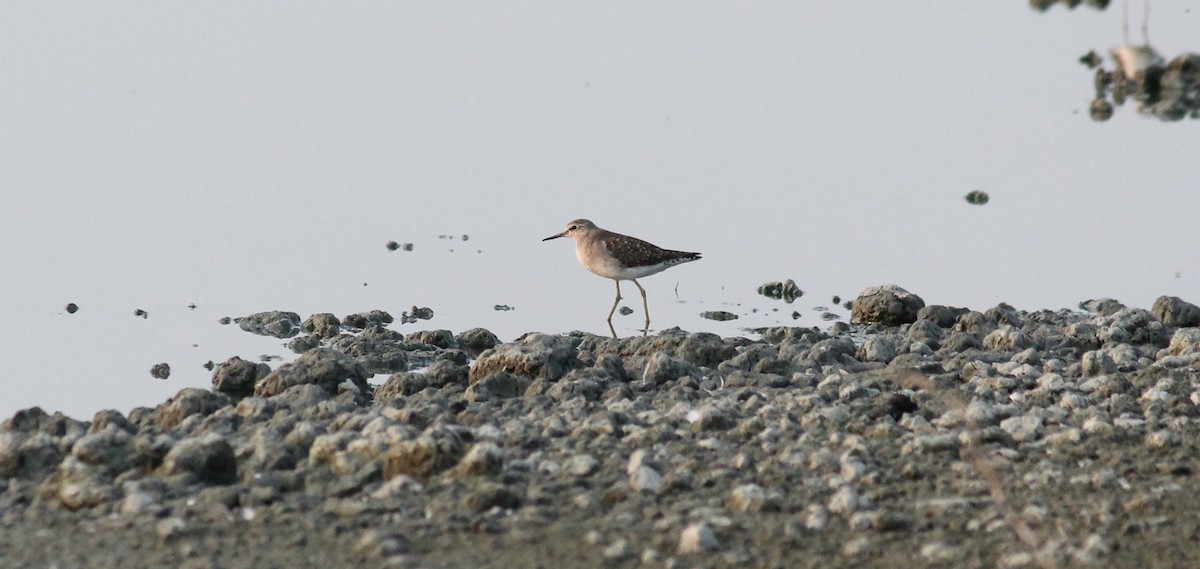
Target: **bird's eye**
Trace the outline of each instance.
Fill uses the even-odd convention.
[[[568,229],[568,231],[573,231],[577,230],[578,226],[576,225],[571,225]]]

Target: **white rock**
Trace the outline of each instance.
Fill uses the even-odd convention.
[[[565,471],[572,476],[581,477],[587,477],[592,475],[599,471],[600,467],[600,461],[591,454],[583,454],[574,456],[567,460],[564,466]]]
[[[629,476],[629,484],[632,489],[639,492],[657,493],[662,485],[662,475],[656,470],[650,466],[642,465],[636,468]]]
[[[713,530],[710,526],[704,523],[695,523],[688,526],[681,532],[677,550],[678,554],[685,555],[694,554],[712,551],[718,548],[719,545]]]
[[[762,510],[767,500],[767,495],[765,490],[760,486],[756,484],[744,484],[734,488],[731,492],[726,502],[730,510],[743,513]]]
[[[1035,415],[1027,414],[1008,418],[1000,422],[1000,427],[1013,436],[1014,440],[1021,442],[1035,440],[1040,434],[1043,423],[1041,418]]]
[[[842,485],[831,497],[827,506],[830,512],[849,514],[859,510],[867,506],[869,501],[862,496],[850,485]]]
[[[140,491],[134,491],[129,493],[122,499],[119,510],[123,514],[128,515],[132,515],[145,512],[157,503],[151,496],[144,492]]]
[[[1163,429],[1155,431],[1147,436],[1146,441],[1147,445],[1153,448],[1164,448],[1176,446],[1180,443],[1180,437],[1172,431]]]
[[[816,504],[812,504],[806,508],[806,514],[804,520],[804,527],[807,529],[817,531],[824,529],[828,523],[828,510],[822,506]]]

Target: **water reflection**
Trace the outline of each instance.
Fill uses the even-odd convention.
[[[1148,0],[1143,3],[1142,44],[1133,44],[1129,37],[1128,2],[1123,3],[1123,45],[1109,50],[1110,67],[1106,67],[1104,58],[1093,50],[1079,60],[1095,71],[1094,84],[1096,95],[1090,106],[1090,116],[1094,121],[1103,122],[1111,118],[1115,107],[1123,106],[1127,101],[1135,102],[1139,113],[1166,121],[1200,118],[1200,55],[1193,53],[1183,53],[1168,61],[1151,46],[1148,36],[1150,5]]]
[[[1030,7],[1039,11],[1046,11],[1055,4],[1061,4],[1072,10],[1082,4],[1099,10],[1103,10],[1107,8],[1109,4],[1109,0],[1030,0]]]
[[[1112,117],[1115,106],[1122,106],[1128,101],[1135,102],[1139,113],[1168,121],[1178,121],[1187,118],[1200,120],[1200,54],[1184,53],[1167,62],[1149,45],[1128,45],[1111,49],[1112,69],[1106,69],[1102,62],[1096,65],[1095,83],[1096,95],[1089,109],[1092,120],[1105,121]]]

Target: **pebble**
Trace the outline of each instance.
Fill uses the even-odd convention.
[[[712,551],[718,548],[719,546],[715,533],[710,526],[704,523],[696,523],[688,526],[681,531],[676,551],[679,555],[690,555]]]

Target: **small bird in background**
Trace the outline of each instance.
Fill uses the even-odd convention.
[[[612,317],[621,299],[620,282],[624,280],[632,281],[641,293],[645,315],[645,328],[649,329],[650,321],[646,292],[637,279],[658,273],[672,266],[701,259],[700,253],[664,249],[643,240],[601,229],[588,219],[577,219],[569,223],[564,231],[542,240],[547,241],[562,237],[569,237],[575,240],[577,258],[584,267],[595,274],[615,281],[617,290],[616,297],[606,320],[615,337],[615,331],[612,327]]]

